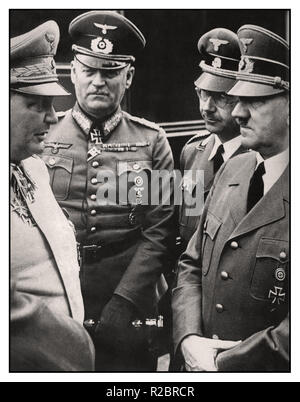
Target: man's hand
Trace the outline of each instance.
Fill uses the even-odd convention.
[[[215,360],[218,353],[222,350],[227,350],[233,348],[238,345],[242,341],[233,341],[217,340],[206,338],[201,337],[197,335],[190,335],[183,340],[181,346],[181,350],[185,360],[185,366],[187,371],[217,371]]]
[[[104,347],[112,348],[115,352],[123,352],[133,350],[137,347],[137,343],[142,341],[138,338],[141,336],[130,323],[140,315],[135,306],[127,300],[117,295],[113,295],[112,299],[108,303],[104,308],[101,315],[100,320],[95,330],[95,340],[101,343]]]

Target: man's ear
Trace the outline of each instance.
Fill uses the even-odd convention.
[[[76,67],[76,63],[74,59],[72,62],[71,60],[71,80],[74,85],[75,83],[75,79]]]
[[[290,101],[289,94],[287,94],[286,97],[286,105],[287,121],[287,127],[291,126],[290,125]]]
[[[132,66],[131,66],[127,69],[126,76],[126,89],[129,89],[132,83],[135,72],[135,68]]]

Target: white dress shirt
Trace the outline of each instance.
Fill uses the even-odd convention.
[[[225,163],[233,154],[234,154],[241,145],[241,136],[238,136],[228,141],[223,143],[224,151],[222,155]],[[222,143],[219,138],[216,134],[211,134],[214,136],[215,140],[214,146],[208,160],[212,160],[214,157],[219,147]],[[205,139],[201,144],[206,145],[210,139],[210,135],[209,137]]]
[[[256,169],[260,163],[264,161],[265,170],[265,174],[262,176],[264,184],[264,195],[266,194],[279,178],[282,174],[287,166],[289,162],[289,147],[286,150],[268,159],[264,160],[261,155],[257,151],[257,162]]]

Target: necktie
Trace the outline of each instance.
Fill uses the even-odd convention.
[[[250,181],[250,184],[248,193],[247,208],[247,212],[249,212],[263,196],[264,194],[264,184],[262,176],[265,174],[265,169],[264,164],[263,162],[259,164],[259,165],[255,171]]]
[[[220,144],[215,155],[213,159],[214,165],[214,174],[216,174],[219,169],[224,162],[223,156],[222,155],[224,152],[224,148],[222,144]]]

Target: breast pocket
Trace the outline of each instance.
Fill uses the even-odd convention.
[[[48,168],[49,173],[50,177],[50,183],[53,192],[57,200],[61,201],[66,200],[69,194],[70,184],[72,175],[73,165],[73,158],[65,156],[61,156],[43,155],[42,157]]]
[[[144,161],[144,160],[129,160],[125,161],[117,161],[118,187],[118,199],[120,204],[133,206],[144,205],[150,205],[151,201],[151,193],[150,195],[151,183],[152,161],[148,160]],[[156,191],[155,185],[153,190]]]
[[[204,224],[203,234],[202,251],[202,271],[203,275],[207,275],[211,264],[211,260],[214,248],[215,243],[215,239],[218,232],[222,223],[220,219],[208,212],[206,220]]]
[[[262,238],[259,243],[256,255],[256,258],[251,278],[250,289],[251,296],[256,299],[259,300],[269,301],[274,307],[278,306],[286,302],[287,298],[288,269],[289,259],[289,241],[269,238]]]

